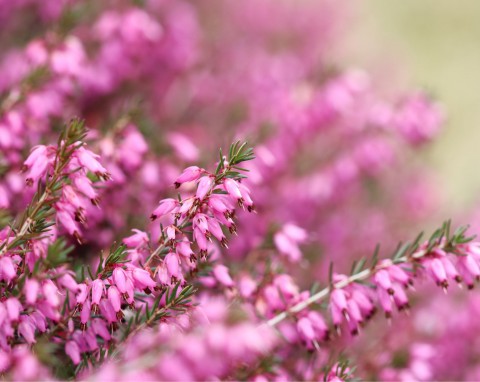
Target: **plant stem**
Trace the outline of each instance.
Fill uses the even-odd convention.
[[[388,265],[382,266],[381,265],[374,268],[368,268],[353,275],[330,286],[325,288],[309,297],[309,298],[295,305],[283,312],[268,320],[265,324],[272,327],[283,321],[285,319],[290,315],[300,312],[312,304],[320,301],[329,295],[332,289],[341,289],[354,282],[368,279],[373,274],[380,269],[388,267]],[[410,258],[419,258],[416,256],[409,257],[405,256],[396,260],[396,263],[407,263]]]

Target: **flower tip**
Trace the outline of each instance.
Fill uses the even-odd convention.
[[[79,232],[78,231],[74,231],[73,235],[77,241],[78,243],[78,244],[82,245],[84,243],[82,238]]]

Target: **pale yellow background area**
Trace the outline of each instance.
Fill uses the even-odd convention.
[[[446,127],[437,141],[428,148],[422,158],[438,169],[440,179],[445,186],[446,202],[445,211],[451,211],[455,208],[467,208],[473,205],[480,206],[480,0],[362,0],[355,4],[359,6],[354,16],[354,29],[346,28],[348,44],[347,54],[349,61],[382,72],[383,80],[390,78],[400,78],[411,85],[416,84],[428,90],[443,103],[448,117]]]

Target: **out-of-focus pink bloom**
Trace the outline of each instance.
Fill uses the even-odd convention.
[[[60,302],[59,292],[57,286],[50,280],[45,280],[42,285],[42,291],[45,299],[48,304],[55,308],[59,306]]]
[[[65,350],[66,354],[70,357],[75,366],[79,364],[81,359],[79,347],[75,341],[67,341],[65,345]]]
[[[278,232],[274,236],[274,242],[279,252],[286,256],[290,260],[294,262],[298,262],[302,258],[302,254],[298,244],[304,243],[306,239],[306,232],[301,228],[293,224],[288,223]]]
[[[430,100],[425,94],[418,92],[406,98],[401,104],[395,114],[393,119],[395,126],[408,141],[414,144],[419,144],[431,140],[440,130],[443,120],[443,113],[439,105]]]
[[[31,305],[35,304],[40,286],[37,280],[33,279],[27,279],[25,282],[24,286],[24,290],[26,301],[27,303]]]
[[[21,304],[18,299],[14,297],[9,297],[5,302],[6,311],[8,315],[9,320],[12,321],[18,321],[19,317],[20,317],[20,313],[23,309],[22,305]]]
[[[8,283],[14,279],[17,275],[16,267],[12,261],[11,257],[7,256],[5,256],[0,259],[0,278],[4,280]]]
[[[179,133],[170,133],[168,136],[168,140],[170,144],[175,150],[178,156],[187,161],[196,161],[199,156],[199,151],[197,147],[190,139],[189,137],[183,134]]]
[[[35,327],[30,317],[28,316],[21,316],[19,326],[18,326],[20,334],[24,337],[28,344],[32,344],[36,342],[35,339]]]
[[[233,287],[234,283],[229,274],[228,269],[225,265],[218,264],[214,266],[213,270],[213,274],[218,281],[223,285],[227,287]]]
[[[123,239],[123,241],[128,247],[132,248],[136,248],[148,243],[149,239],[147,233],[144,232],[137,229],[133,229],[134,234],[130,236]]]

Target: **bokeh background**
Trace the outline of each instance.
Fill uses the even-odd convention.
[[[480,74],[480,2],[475,0],[463,0],[459,2],[444,0],[406,0],[398,1],[366,0],[357,2],[354,17],[353,28],[345,34],[347,41],[345,53],[349,62],[357,62],[360,66],[371,69],[372,72],[382,66],[381,70],[395,73],[391,77],[393,81],[420,85],[436,97],[444,106],[447,118],[444,130],[439,136],[422,154],[424,159],[438,170],[444,190],[444,214],[448,214],[448,210],[467,209],[479,203],[480,173],[479,169],[480,157]]]

